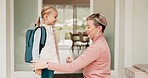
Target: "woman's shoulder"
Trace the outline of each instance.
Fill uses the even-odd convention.
[[[107,43],[105,39],[100,39],[102,40],[98,40],[93,43],[91,43],[93,44],[89,46],[88,49],[98,50],[103,49],[106,45]]]

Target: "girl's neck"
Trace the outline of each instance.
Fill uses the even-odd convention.
[[[52,26],[53,25],[49,24],[49,22],[43,21],[43,24],[48,26]]]
[[[47,24],[43,23],[40,25],[45,26],[51,26],[53,25],[49,25]]]

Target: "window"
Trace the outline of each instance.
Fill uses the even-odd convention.
[[[66,45],[64,44],[70,45],[71,43],[70,36],[69,32],[76,33],[81,32],[79,31],[83,32],[85,29],[85,23],[86,17],[90,14],[89,7],[87,6],[83,6],[67,5],[54,5],[55,7],[58,11],[58,19],[55,25],[55,28],[57,35],[59,43],[59,45]]]
[[[89,7],[77,7],[77,20],[78,18],[77,23],[77,32],[83,32],[85,29],[86,22],[85,24],[87,16],[91,15],[90,14],[90,12]]]

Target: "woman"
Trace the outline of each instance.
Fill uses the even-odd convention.
[[[102,15],[98,13],[94,14],[93,14],[87,17],[86,22],[86,32],[89,38],[93,41],[92,45],[91,45],[88,47],[86,49],[78,58],[70,63],[54,63],[47,60],[40,60],[33,63],[33,70],[36,69],[41,69],[46,68],[50,70],[52,70],[64,72],[71,72],[79,70],[83,68],[83,72],[84,78],[110,78],[110,50],[108,46],[107,42],[103,34],[105,29],[107,25],[107,23],[106,18]]]

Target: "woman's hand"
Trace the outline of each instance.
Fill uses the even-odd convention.
[[[49,61],[45,60],[39,60],[35,61],[31,61],[34,62],[32,64],[33,70],[40,69],[42,69],[47,68],[48,64],[46,63]]]
[[[66,59],[66,63],[71,63],[74,59],[71,57],[67,57]]]

